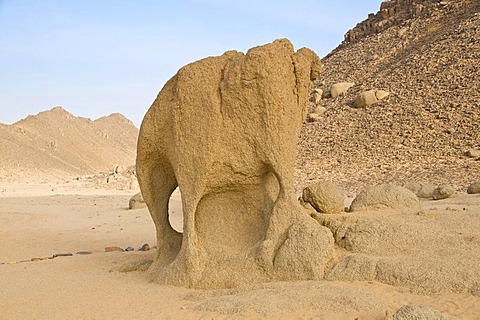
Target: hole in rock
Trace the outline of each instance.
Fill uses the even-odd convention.
[[[169,204],[169,222],[173,229],[177,231],[178,232],[183,232],[183,210],[182,205],[181,194],[179,188],[177,187],[171,195],[170,197]]]

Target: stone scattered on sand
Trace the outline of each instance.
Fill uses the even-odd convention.
[[[480,182],[473,182],[475,183],[470,184],[467,189],[467,193],[470,194],[480,194]]]
[[[325,107],[321,106],[317,106],[317,108],[316,106],[313,112],[319,115],[323,115],[326,111],[327,109]]]
[[[141,260],[131,261],[127,263],[126,263],[120,267],[119,271],[124,273],[128,272],[137,271],[145,271],[149,268],[153,261],[154,260],[150,260],[146,259],[148,260]]]
[[[354,86],[356,84],[353,82],[343,82],[341,83],[336,83],[331,86],[331,90],[330,90],[332,99],[333,98],[335,98],[342,94],[343,94],[348,91],[348,89]]]
[[[447,318],[440,312],[428,306],[420,305],[404,305],[393,314],[393,320],[447,320]]]
[[[53,258],[60,257],[74,256],[73,255],[72,253],[57,253],[53,255]]]
[[[315,105],[319,103],[320,103],[321,100],[323,96],[323,90],[319,88],[315,88],[312,93],[313,102]]]
[[[350,209],[351,212],[358,211],[393,209],[421,208],[418,198],[415,194],[406,188],[390,184],[383,185],[379,185],[366,188],[359,193],[352,202]]]
[[[309,113],[307,116],[307,122],[315,122],[321,119],[321,115],[316,113]]]
[[[467,156],[472,158],[476,158],[480,157],[480,150],[478,149],[473,149],[469,150],[465,153],[466,155]]]
[[[206,289],[232,287],[247,283],[295,279],[320,279],[323,275],[323,269],[333,253],[333,239],[330,231],[317,223],[307,215],[295,197],[294,177],[297,141],[304,120],[307,114],[311,83],[319,74],[322,65],[319,58],[311,49],[303,48],[296,52],[288,39],[281,39],[251,49],[245,54],[234,50],[217,57],[209,57],[182,67],[174,77],[167,82],[144,117],[140,130],[137,152],[137,174],[141,188],[156,226],[158,254],[154,263],[149,270],[155,282]],[[168,199],[178,185],[182,192],[184,225],[183,234],[174,230],[168,221]],[[313,224],[306,232],[299,227],[308,223]]]
[[[136,250],[132,247],[130,246],[126,248],[123,250],[126,252],[128,252]]]
[[[454,196],[455,194],[455,189],[450,185],[442,185],[440,186],[439,186],[433,190],[432,198],[435,200],[439,200],[449,198]]]
[[[138,250],[141,251],[149,251],[150,249],[150,248],[149,244],[145,244]]]
[[[44,260],[44,258],[31,258],[31,260],[29,261],[35,262]]]
[[[362,92],[357,96],[357,97],[354,102],[354,106],[357,108],[363,108],[374,104],[383,99],[389,95],[389,92],[382,90],[370,90]]]
[[[330,182],[325,181],[321,181],[307,187],[303,190],[302,199],[304,202],[308,203],[318,212],[327,214],[344,212],[344,208],[345,194],[339,187]]]
[[[129,209],[139,209],[144,208],[147,206],[144,200],[141,191],[130,198],[129,203]]]
[[[113,252],[117,251],[121,252],[125,251],[121,248],[116,246],[111,246],[109,247],[105,247],[105,252]]]
[[[75,253],[78,255],[89,255],[93,253],[89,251],[88,251],[79,251]]]

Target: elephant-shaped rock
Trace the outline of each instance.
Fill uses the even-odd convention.
[[[317,77],[321,68],[320,59],[312,50],[303,48],[295,52],[291,43],[284,38],[268,44],[250,49],[247,53],[229,51],[218,57],[209,57],[184,66],[165,85],[143,119],[138,142],[137,159],[137,174],[142,193],[156,227],[158,253],[148,272],[156,282],[198,288],[226,288],[248,283],[280,280],[321,278],[333,254],[333,237],[330,230],[320,225],[301,207],[294,194],[294,170],[296,145],[302,123],[306,113],[311,81]],[[183,234],[171,228],[168,217],[168,204],[170,196],[177,187],[181,190],[183,210]]]

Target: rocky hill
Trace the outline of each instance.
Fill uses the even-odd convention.
[[[17,181],[21,180],[32,181],[50,180],[59,178],[70,179],[76,176],[85,174],[111,170],[116,165],[131,165],[135,164],[136,144],[138,130],[133,123],[120,114],[115,114],[92,121],[86,118],[76,117],[61,107],[57,107],[26,118],[11,125],[0,124],[0,148],[2,152],[0,159],[0,181]]]
[[[324,69],[319,79],[315,83],[315,102],[311,109],[310,121],[304,125],[298,150],[298,179],[303,185],[318,180],[331,180],[353,191],[365,185],[390,182],[401,183],[412,181],[435,184],[450,183],[461,189],[474,180],[480,180],[480,159],[467,156],[469,150],[480,149],[480,80],[479,73],[480,49],[480,2],[476,0],[443,1],[392,0],[383,2],[379,12],[370,16],[347,33],[343,43],[323,59]],[[366,107],[356,108],[355,100],[359,94],[369,90],[382,90],[390,93],[384,99]],[[355,83],[345,93],[332,97],[331,85],[341,82]]]

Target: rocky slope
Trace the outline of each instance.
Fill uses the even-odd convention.
[[[445,1],[393,0],[382,3],[381,10],[348,32],[343,43],[323,59],[324,69],[320,77],[315,83],[316,88],[323,90],[323,99],[316,104],[327,109],[316,121],[304,123],[299,145],[297,172],[301,186],[317,180],[331,180],[354,192],[363,186],[386,182],[403,183],[410,180],[432,184],[450,183],[462,189],[471,182],[480,179],[480,160],[466,156],[465,152],[472,149],[480,149],[480,81],[478,65],[480,58],[480,3],[476,0]],[[355,108],[353,103],[358,93],[369,89],[384,90],[391,92],[386,98],[366,108]],[[344,94],[331,99],[329,92],[332,84],[346,81],[356,83]]]
[[[61,178],[69,179],[79,175],[111,170],[116,164],[133,165],[135,161],[136,145],[138,130],[128,119],[119,114],[115,114],[93,121],[86,118],[76,117],[60,107],[57,107],[26,118],[11,125],[0,125],[0,148],[2,152],[0,159],[0,181],[14,181],[25,180],[30,181],[49,180]]]

